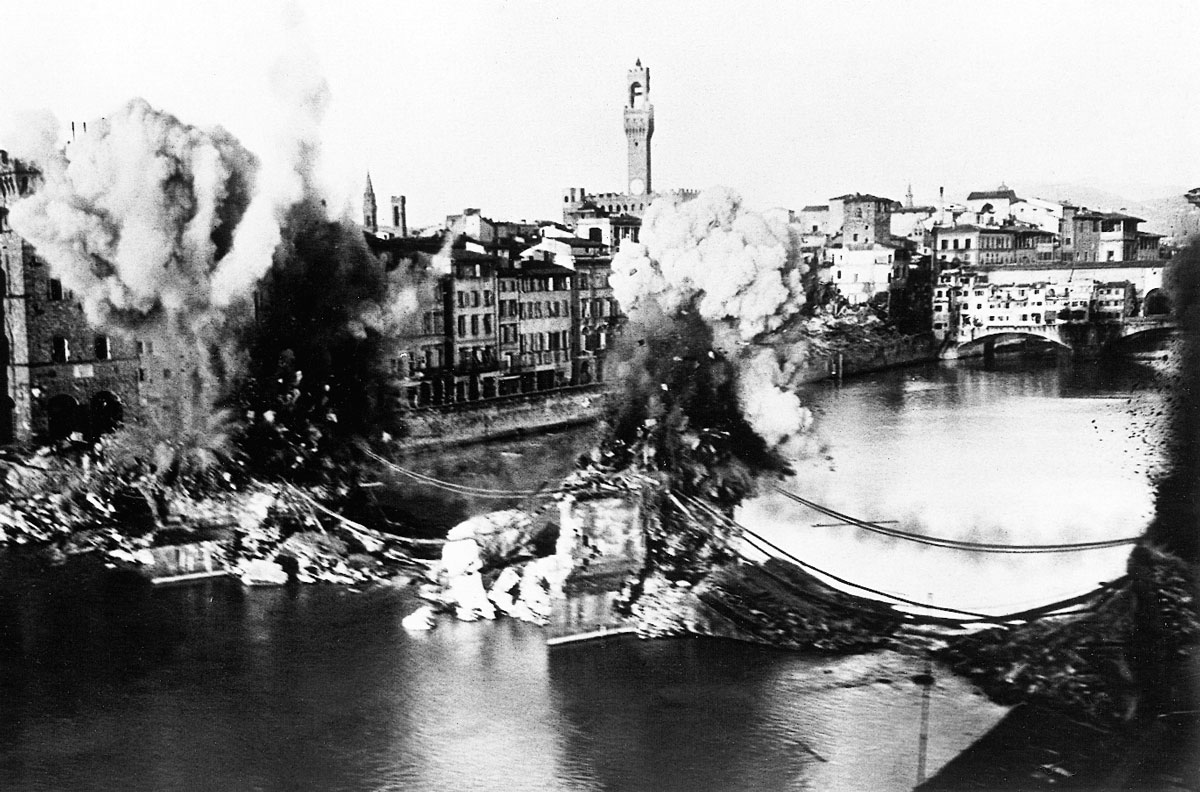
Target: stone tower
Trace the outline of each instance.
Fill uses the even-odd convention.
[[[373,232],[378,231],[377,212],[377,206],[375,194],[369,173],[367,172],[366,182],[363,199],[363,226]]]
[[[624,123],[628,146],[628,192],[636,197],[652,192],[651,175],[651,140],[654,130],[653,107],[650,101],[649,70],[641,65],[640,58],[633,69],[629,70],[627,77],[627,94],[624,112]]]

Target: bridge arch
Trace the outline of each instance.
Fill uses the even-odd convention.
[[[990,344],[998,346],[1005,343],[1034,340],[1051,343],[1068,351],[1073,348],[1056,333],[1044,333],[1008,330],[999,332],[990,332],[967,339],[959,339],[956,346],[960,354],[981,351]]]
[[[1171,302],[1169,294],[1163,288],[1155,288],[1146,293],[1143,303],[1143,315],[1148,316],[1159,316],[1171,314]]]

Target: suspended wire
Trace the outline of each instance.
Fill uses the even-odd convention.
[[[876,533],[922,544],[974,552],[1026,554],[1072,552],[1113,548],[1140,542],[1142,537],[1135,537],[1075,543],[1043,544],[1011,544],[972,542],[924,535],[887,527],[849,516],[801,497],[774,484],[775,491],[804,506],[827,516],[833,517],[845,523]]]
[[[856,583],[818,568],[802,560],[748,528],[698,500],[693,498],[686,498],[689,502],[717,518],[736,530],[759,549],[768,548],[776,552],[767,555],[779,555],[811,573],[815,573],[855,589],[887,598],[896,602],[949,613],[954,613],[979,619],[989,620],[993,618],[985,614],[953,608],[937,606],[908,599],[898,595]]]
[[[1014,614],[997,616],[921,602],[854,582],[817,568],[696,498],[683,496],[684,500],[737,531],[753,547],[770,555],[776,554],[805,570],[855,589],[899,603],[934,611],[970,617],[969,621],[1003,622],[1042,615],[1085,601],[1096,593],[1120,584],[1120,580],[1109,583],[1083,595]],[[921,535],[887,528],[840,513],[773,485],[777,492],[815,511],[867,530],[924,544],[976,552],[1013,553],[1065,552],[1115,547],[1138,542],[1141,537],[1135,538],[1082,543],[1045,545],[1010,545],[968,542]],[[448,491],[473,497],[511,500],[520,498],[549,497],[573,491],[569,488],[530,490],[508,490],[474,487],[457,484],[420,473],[401,466],[369,450],[365,450],[367,455],[399,473],[422,483]],[[668,496],[681,512],[695,522],[699,522],[676,496],[668,491]]]
[[[685,500],[738,531],[753,546],[769,555],[775,555],[763,548],[768,548],[800,568],[835,581],[851,588],[877,595],[899,603],[939,612],[971,617],[970,619],[955,619],[961,623],[976,622],[1001,623],[1011,621],[1026,621],[1036,617],[1054,613],[1088,601],[1101,592],[1115,588],[1126,580],[1127,576],[1111,581],[1081,595],[1014,613],[999,615],[991,615],[909,599],[899,595],[856,583],[818,568],[806,562],[717,510],[697,499],[685,496]]]
[[[531,497],[550,497],[568,491],[563,489],[511,490],[484,488],[458,484],[422,474],[399,465],[367,449],[367,455],[397,472],[427,485],[459,494],[482,498],[503,499],[517,499]]]

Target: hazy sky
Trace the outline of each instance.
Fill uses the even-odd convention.
[[[300,28],[287,29],[284,4],[273,0],[129,0],[4,3],[5,70],[0,89],[0,131],[18,108],[49,108],[64,122],[101,117],[137,94],[190,123],[225,126],[256,152],[270,149],[285,116],[271,108],[272,69],[282,52],[310,52],[333,93],[323,129],[323,167],[335,207],[349,204],[357,215],[368,168],[384,207],[390,194],[405,193],[413,223],[431,223],[471,205],[496,218],[555,218],[565,185],[620,191],[626,184],[621,110],[626,70],[639,58],[650,67],[655,114],[654,181],[656,188],[730,185],[756,207],[800,207],[850,190],[901,198],[910,180],[919,201],[933,201],[941,184],[950,196],[1000,183],[1077,182],[1120,192],[1132,199],[1167,196],[1200,183],[1200,2],[730,2],[467,2],[402,0],[299,3]]]

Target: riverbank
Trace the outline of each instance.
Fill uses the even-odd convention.
[[[608,386],[602,383],[566,387],[561,389],[409,410],[403,413],[404,434],[394,440],[396,451],[402,454],[420,453],[554,431],[564,428],[596,421],[599,417]]]

